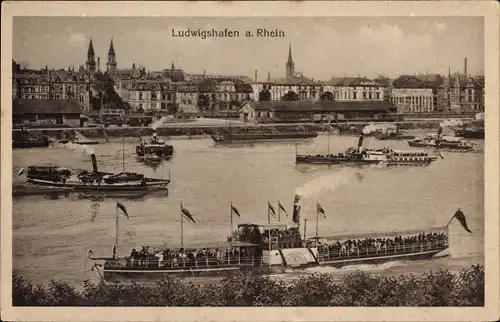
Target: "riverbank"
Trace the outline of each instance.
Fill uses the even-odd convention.
[[[241,272],[229,275],[216,285],[198,285],[190,283],[183,283],[181,279],[168,277],[154,285],[107,285],[103,283],[96,284],[89,282],[84,283],[83,290],[77,290],[68,283],[61,281],[53,281],[48,285],[33,285],[18,275],[13,275],[12,294],[13,306],[290,306],[472,306],[484,306],[484,265],[475,265],[454,274],[444,270],[430,271],[420,276],[405,274],[398,277],[388,277],[360,271],[346,274],[339,279],[334,279],[327,274],[316,274],[287,282],[272,280],[268,277],[255,275],[250,272]]]
[[[59,140],[66,139],[74,139],[76,131],[88,138],[125,137],[133,137],[148,136],[152,134],[154,130],[150,127],[110,127],[105,129],[101,128],[81,128],[63,129],[59,128],[49,129],[28,129],[29,133],[35,135],[45,135]],[[172,124],[168,124],[157,127],[157,132],[159,136],[171,137],[186,136],[184,137],[202,136],[206,136],[214,134],[218,134],[229,129],[223,125]],[[325,130],[325,125],[312,123],[288,124],[245,124],[231,124],[231,133],[238,134],[252,129],[256,130],[263,129],[278,131],[311,131],[320,132]],[[437,129],[441,120],[426,120],[424,121],[401,122],[391,123],[397,125],[403,130],[422,129]],[[359,129],[371,123],[365,122],[350,122],[346,125],[358,127]],[[15,129],[13,133],[21,130]]]

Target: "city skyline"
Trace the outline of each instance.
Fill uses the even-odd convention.
[[[296,71],[314,79],[327,80],[334,76],[364,76],[373,78],[379,75],[394,77],[404,74],[435,73],[446,75],[450,67],[452,73],[463,72],[465,56],[468,61],[468,71],[470,75],[484,74],[484,42],[483,19],[479,17],[417,17],[395,18],[390,17],[298,18],[141,18],[15,17],[14,22],[13,60],[27,61],[30,68],[37,69],[47,67],[59,69],[84,65],[89,42],[91,37],[96,54],[100,59],[100,69],[105,71],[109,44],[113,40],[119,69],[130,68],[134,64],[143,66],[148,70],[158,70],[170,68],[172,62],[179,68],[189,73],[243,75],[254,78],[254,71],[258,69],[258,80],[266,79],[269,71],[272,78],[285,76],[285,65],[288,55],[288,47],[291,43]],[[222,30],[226,28],[240,32],[240,37],[211,38],[203,39],[196,37],[173,37],[173,30],[177,32],[189,29],[194,30]],[[284,31],[285,37],[243,37],[246,30],[254,31],[258,28]]]

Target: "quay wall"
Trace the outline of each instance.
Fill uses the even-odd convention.
[[[147,136],[153,134],[153,129],[149,127],[114,127],[105,129],[99,128],[58,128],[36,129],[28,129],[29,133],[46,135],[58,139],[64,139],[73,138],[75,130],[88,138],[121,137],[134,137]],[[226,130],[226,126],[200,126],[193,124],[179,125],[177,124],[160,127],[156,130],[159,136],[199,136],[216,134]],[[321,132],[325,130],[325,124],[306,123],[301,124],[251,124],[253,125],[241,124],[231,125],[232,133],[239,133],[244,130],[253,129],[274,129],[284,131],[290,131],[305,130]],[[427,120],[425,121],[397,122],[391,123],[398,125],[400,129],[437,129],[441,120]],[[360,127],[370,124],[370,122],[348,122],[344,124]],[[13,129],[13,132],[20,131],[19,129]]]

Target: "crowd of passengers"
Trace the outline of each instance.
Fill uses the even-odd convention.
[[[257,253],[255,249],[251,248],[245,248],[213,249],[175,249],[153,250],[147,246],[143,246],[140,251],[133,249],[130,255],[127,259],[127,263],[129,267],[188,267],[211,266],[216,266],[228,264],[237,264],[244,260],[250,260],[257,257]]]
[[[268,230],[265,230],[264,235],[265,237],[270,235],[268,234],[270,233],[271,238],[275,238],[282,239],[286,238],[289,236],[295,236],[300,235],[299,229],[296,227],[291,227],[293,228],[284,229],[280,229],[276,228]]]
[[[421,234],[410,236],[398,236],[390,238],[376,238],[354,239],[348,239],[341,242],[337,241],[332,243],[321,243],[318,247],[319,253],[331,257],[336,257],[364,255],[391,252],[407,252],[444,245],[448,242],[448,238],[447,234],[441,233],[419,233]]]

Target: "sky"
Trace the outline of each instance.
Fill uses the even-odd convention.
[[[448,74],[448,69],[463,72],[465,56],[468,61],[468,74],[484,74],[484,30],[482,17],[305,17],[278,18],[256,17],[246,18],[120,17],[15,17],[13,32],[13,59],[19,62],[24,61],[33,69],[48,67],[57,69],[84,64],[90,38],[92,38],[95,51],[101,62],[101,69],[105,69],[110,40],[113,39],[118,68],[131,68],[132,64],[140,65],[151,71],[170,68],[171,63],[189,73],[202,74],[244,75],[254,78],[254,71],[258,69],[258,80],[266,79],[269,70],[271,77],[284,77],[289,43],[292,47],[295,70],[310,78],[321,80],[344,76],[365,76],[371,78],[382,75],[394,78],[403,74],[433,73]],[[228,29],[240,31],[240,38],[186,38],[172,36],[172,29],[177,31],[189,29],[194,30]],[[257,28],[272,30],[281,30],[286,34],[283,38],[255,37]],[[254,38],[245,38],[245,30],[254,33]]]

